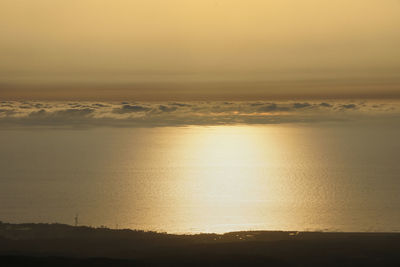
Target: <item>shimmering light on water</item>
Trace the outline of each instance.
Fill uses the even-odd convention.
[[[73,223],[73,217],[79,212],[79,223],[96,226],[121,227],[174,232],[223,232],[237,230],[328,230],[351,231],[400,231],[400,207],[399,155],[400,145],[398,138],[400,132],[396,127],[342,126],[233,126],[164,128],[68,130],[1,130],[0,220],[15,222],[52,222]]]

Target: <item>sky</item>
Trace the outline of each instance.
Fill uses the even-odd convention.
[[[7,100],[33,99],[38,100],[121,100],[125,99],[146,100],[251,100],[276,98],[339,97],[400,97],[400,0],[216,0],[39,0],[0,0],[0,97]]]

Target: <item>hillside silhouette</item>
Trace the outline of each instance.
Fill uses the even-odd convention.
[[[124,229],[119,230],[104,228],[94,228],[83,226],[78,227],[60,224],[18,224],[0,223],[0,266],[188,266],[323,266],[400,266],[400,233],[339,233],[305,232],[263,231],[233,232],[219,235],[213,234],[180,235]]]

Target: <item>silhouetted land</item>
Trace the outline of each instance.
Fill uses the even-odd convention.
[[[214,234],[180,235],[129,230],[115,230],[104,228],[76,227],[59,224],[16,224],[0,223],[0,266],[239,266],[393,266],[400,266],[400,233],[335,233],[262,231],[234,232],[221,235]]]

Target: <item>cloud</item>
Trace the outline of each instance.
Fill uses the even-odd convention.
[[[28,114],[29,117],[44,118],[55,118],[59,117],[64,118],[72,118],[70,119],[76,118],[85,117],[93,113],[95,109],[85,108],[83,109],[67,109],[59,110],[52,112],[47,111],[44,109],[38,110],[40,111],[34,111]]]
[[[39,103],[32,105],[36,108],[42,108],[45,106],[43,104]]]
[[[310,107],[313,106],[309,103],[294,103],[293,106],[294,108],[299,109]]]
[[[178,103],[177,102],[169,104],[173,106],[184,107],[191,107],[192,105],[185,103]]]
[[[104,107],[108,107],[109,106],[101,103],[95,103],[91,105],[94,107],[100,107],[100,108]]]
[[[324,102],[323,102],[319,104],[319,106],[324,107],[329,107],[327,108],[332,107],[332,105],[328,103]]]
[[[116,113],[122,114],[126,113],[139,112],[144,112],[150,110],[149,108],[142,106],[138,105],[134,105],[124,104],[121,108],[117,108],[113,109],[113,112]]]
[[[268,112],[283,111],[287,111],[291,109],[288,107],[281,107],[274,103],[272,103],[258,108],[257,110],[261,112]],[[254,106],[254,104],[251,105]]]
[[[371,101],[357,104],[353,103],[344,103],[337,101],[314,102],[310,101],[301,103],[288,101],[265,102],[261,101],[253,102],[188,102],[156,103],[148,102],[126,103],[106,102],[102,103],[92,102],[38,102],[26,103],[16,101],[14,102],[2,103],[3,107],[0,108],[0,126],[3,128],[7,126],[44,126],[57,127],[61,126],[84,127],[106,126],[115,127],[144,127],[167,126],[200,125],[263,124],[292,123],[311,123],[358,120],[364,118],[368,119],[384,117],[400,117],[400,102],[382,103]]]
[[[47,110],[42,109],[38,111],[34,111],[30,113],[29,113],[27,117],[34,118],[43,118],[47,116],[45,115],[49,114],[45,111]]]
[[[342,109],[356,109],[357,107],[357,105],[355,104],[343,104],[338,106]]]
[[[94,109],[89,108],[85,108],[83,109],[70,109],[62,110],[55,112],[55,115],[58,116],[70,116],[74,117],[78,116],[79,117],[83,117],[93,113],[94,111]]]
[[[170,106],[161,105],[159,106],[159,110],[160,110],[164,112],[172,112],[177,110],[177,107],[173,106],[172,107]]]
[[[33,107],[29,105],[22,105],[18,107],[22,109],[28,109]]]
[[[250,103],[250,106],[258,106],[263,105],[266,103],[262,103],[258,102],[259,103]]]
[[[13,115],[17,112],[13,109],[0,109],[0,114],[5,114],[6,116]]]
[[[12,107],[14,106],[10,103],[6,102],[2,102],[2,105],[1,103],[0,107]]]

